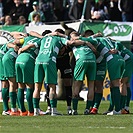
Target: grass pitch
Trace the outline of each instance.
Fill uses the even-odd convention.
[[[66,102],[64,101],[58,101],[58,111],[64,114],[62,115],[64,116],[53,116],[53,117],[48,115],[35,117],[35,116],[30,117],[26,116],[23,117],[19,116],[4,116],[0,115],[0,133],[126,133],[124,132],[129,133],[133,132],[133,102],[131,102],[130,110],[131,114],[126,115],[122,115],[110,116],[102,115],[102,113],[106,111],[108,107],[109,103],[109,101],[102,101],[99,110],[99,114],[97,115],[83,115],[84,110],[85,106],[85,102],[83,101],[79,101],[78,110],[79,115],[75,116],[70,116],[66,115]],[[40,106],[43,110],[46,110],[46,102],[42,102],[41,101]],[[2,111],[2,103],[0,103],[0,114]]]

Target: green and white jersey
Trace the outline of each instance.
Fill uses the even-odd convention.
[[[96,39],[104,45],[108,50],[115,49],[114,45],[111,40],[112,39],[110,39],[106,37],[97,37]],[[103,53],[104,53],[106,54],[103,56],[107,59],[105,60],[108,61],[112,59],[113,58],[117,58],[123,60],[121,55],[117,54],[119,53],[114,54],[110,54],[109,52],[106,53],[104,52],[107,50],[103,49],[102,52]],[[105,50],[105,51],[104,51],[104,50]]]
[[[120,42],[118,41],[113,41],[112,39],[113,46],[114,44],[114,49],[118,50],[119,54],[123,57],[125,61],[130,59],[131,61],[133,58],[133,53],[128,49]]]
[[[11,40],[7,43],[3,45],[0,49],[0,58],[2,58],[5,54],[6,52],[10,50],[13,51],[15,49],[11,48],[8,48],[7,45],[8,43],[12,43],[14,40],[15,39]]]
[[[14,51],[14,48],[9,48],[7,52],[6,51],[6,56],[9,56],[7,57],[16,59],[18,55],[16,51]],[[10,42],[7,43],[12,43],[14,40],[15,39],[11,40]]]
[[[37,37],[31,36],[27,36],[29,37],[25,37],[24,40],[24,44],[21,46],[23,47],[29,44],[34,44],[35,46],[35,48],[31,48],[26,51],[25,52],[25,53],[29,53],[34,59],[37,57],[39,51],[39,47],[38,46],[40,45],[41,41],[41,39]]]
[[[47,62],[51,60],[55,62],[56,62],[57,54],[58,56],[59,51],[63,45],[67,45],[67,41],[69,41],[65,38],[57,36],[47,36],[43,38],[42,37],[41,44],[40,48],[39,53],[36,59],[37,62]]]
[[[0,57],[1,59],[8,50],[7,45],[5,43],[0,49]]]
[[[86,38],[84,37],[80,37],[81,40],[87,41],[91,43],[96,49],[99,53],[99,57],[98,55],[97,57],[99,64],[105,56],[105,59],[107,57],[111,54],[109,54],[109,49],[107,48],[105,44],[108,43],[103,39],[98,37],[96,38],[89,36],[91,37]]]
[[[84,45],[79,45],[81,46],[74,46],[73,48],[73,52],[76,60],[80,60],[78,59],[83,60],[90,60],[95,59],[95,56],[92,51],[88,46]]]

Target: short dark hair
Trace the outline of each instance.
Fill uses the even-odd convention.
[[[54,31],[56,32],[58,32],[64,34],[66,33],[61,29],[59,28]]]
[[[94,35],[94,32],[93,31],[88,29],[89,30],[87,30],[81,35],[83,36],[86,37],[84,36],[89,36]]]
[[[45,30],[44,32],[43,30],[42,36],[46,36],[45,35],[52,32],[51,30]]]

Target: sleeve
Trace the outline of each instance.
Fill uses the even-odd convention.
[[[40,47],[41,43],[41,40],[43,39],[39,39],[35,44],[36,49],[37,48]]]
[[[67,43],[68,39],[66,38],[60,37],[60,40],[63,45],[67,45]]]
[[[124,45],[123,47],[123,44],[121,42],[117,42],[118,50],[120,51],[124,51],[126,49]]]
[[[98,42],[96,38],[90,37],[87,38],[83,37],[78,38],[81,39],[81,40],[89,42],[96,47],[98,44]]]

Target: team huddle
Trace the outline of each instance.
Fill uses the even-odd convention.
[[[86,105],[84,112],[84,115],[97,114],[103,94],[103,82],[108,70],[110,81],[110,104],[108,110],[102,114],[110,115],[125,114],[131,113],[129,111],[131,93],[130,86],[130,82],[131,76],[133,72],[133,53],[129,50],[118,41],[113,40],[108,37],[103,37],[101,33],[94,34],[92,30],[86,30],[81,36],[77,31],[72,30],[67,37],[62,29],[56,29],[53,33],[49,30],[45,30],[41,36],[39,33],[32,31],[28,34],[16,32],[11,34],[14,36],[14,39],[3,45],[0,49],[0,78],[2,85],[3,110],[2,115],[23,116],[34,116],[50,114],[52,116],[63,115],[57,111],[57,97],[56,88],[58,76],[57,71],[60,70],[66,92],[67,110],[68,115],[78,115],[78,106],[79,94],[81,90],[85,75],[87,79],[88,91]],[[48,107],[45,113],[40,108],[39,104],[40,100],[40,93],[42,86],[45,81],[46,87],[46,95]],[[26,109],[24,101],[24,92],[26,89],[26,97],[28,108]],[[70,61],[70,53],[72,53],[72,58]],[[9,98],[10,100],[10,108],[9,105]]]

